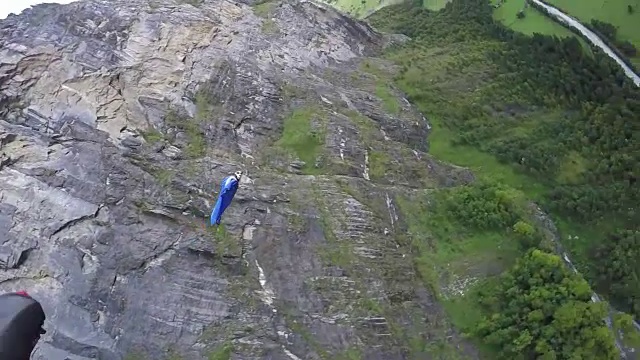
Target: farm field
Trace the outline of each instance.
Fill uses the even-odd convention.
[[[573,36],[577,37],[586,53],[590,55],[592,54],[590,47],[582,37],[578,36],[558,23],[550,19],[534,8],[529,6],[525,8],[525,0],[493,0],[494,5],[499,5],[494,11],[494,18],[514,30],[529,35],[536,33],[561,37],[561,38]],[[518,12],[524,8],[525,17],[520,20],[517,16]]]
[[[384,7],[402,2],[402,0],[319,0],[331,6],[356,18],[361,19],[374,12]]]
[[[500,21],[505,25],[517,31],[527,34],[540,33],[546,35],[554,35],[561,37],[575,36],[572,32],[550,19],[546,17],[536,9],[532,7],[525,8],[525,0],[494,0],[493,5],[499,5],[494,12],[494,18]],[[517,13],[524,8],[525,17],[518,20]]]
[[[436,11],[445,7],[445,5],[450,1],[448,0],[423,0],[423,4],[427,9]]]

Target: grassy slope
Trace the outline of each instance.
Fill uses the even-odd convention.
[[[481,319],[482,312],[475,300],[475,290],[493,279],[511,266],[522,252],[508,231],[492,229],[478,231],[467,227],[446,210],[448,191],[442,190],[435,193],[409,197],[399,202],[402,213],[406,215],[409,226],[408,231],[412,239],[411,243],[415,250],[416,256],[414,264],[420,276],[427,286],[432,289],[438,300],[444,307],[453,324],[462,332],[472,331],[472,327]],[[491,349],[474,340],[484,358],[490,359],[495,357]]]
[[[448,213],[446,206],[450,201],[445,190],[426,190],[398,200],[399,209],[407,217],[408,233],[415,252],[414,265],[426,285],[433,290],[440,303],[444,306],[452,322],[463,332],[469,331],[480,318],[481,313],[474,299],[475,289],[510,267],[522,252],[509,229],[491,229],[479,230],[470,228]],[[470,44],[408,50],[389,55],[390,59],[399,64],[414,64],[408,71],[396,79],[396,84],[410,96],[414,95],[412,83],[418,81],[430,83],[434,90],[428,99],[417,104],[421,111],[429,117],[433,133],[429,138],[431,154],[441,160],[472,169],[481,181],[501,183],[516,189],[519,196],[538,199],[547,188],[511,167],[497,161],[493,156],[468,146],[453,145],[456,134],[447,124],[448,110],[456,107],[456,101],[471,101],[469,96],[475,91],[474,84],[490,73],[490,65],[483,62],[484,49],[497,45],[491,42]],[[493,358],[493,350],[476,341],[485,358]],[[368,71],[380,73],[371,66]]]
[[[383,7],[399,3],[400,3],[404,0],[319,0],[330,5],[356,18],[362,18],[375,11]]]
[[[285,120],[282,137],[277,141],[276,145],[295,154],[301,160],[305,162],[304,169],[309,173],[318,172],[314,165],[323,143],[324,132],[320,129],[312,129],[311,123],[315,117],[317,117],[320,110],[310,107],[294,110]]]
[[[456,102],[473,101],[472,96],[477,88],[491,86],[483,83],[480,79],[490,75],[489,64],[481,63],[479,58],[483,56],[483,48],[494,46],[494,43],[479,43],[414,50],[388,55],[393,61],[415,64],[407,73],[397,79],[398,86],[410,96],[414,95],[413,84],[417,81],[430,83],[433,90],[430,99],[417,104],[421,111],[429,116],[432,127],[432,135],[429,139],[430,143],[430,153],[444,161],[472,169],[481,179],[494,180],[524,191],[530,198],[537,199],[546,188],[526,175],[519,172],[508,165],[499,162],[493,156],[468,146],[454,145],[453,141],[456,137],[455,130],[447,125],[447,120],[450,116],[449,109],[455,109]]]
[[[593,18],[610,23],[618,27],[618,38],[621,40],[627,40],[634,44],[640,50],[640,1],[636,0],[546,0],[551,4],[567,12],[584,23],[589,23]],[[636,66],[640,66],[640,56],[637,56],[632,60]],[[627,5],[633,6],[635,11],[631,14],[627,13]]]
[[[403,3],[406,0],[319,0],[334,7],[357,18],[363,18],[384,7],[395,4]],[[438,10],[444,7],[450,0],[424,0],[424,6],[431,10]]]
[[[417,265],[422,276],[430,287],[448,289],[449,293],[439,297],[454,324],[463,332],[469,331],[480,319],[481,313],[474,298],[474,289],[509,267],[520,253],[507,232],[489,231],[475,233],[468,231],[456,231],[460,226],[454,219],[439,211],[433,211],[419,202],[411,204],[407,202],[401,205],[402,213],[415,215],[409,221],[411,231],[422,235],[423,239],[430,239],[437,251],[429,251],[426,240],[417,246],[422,255],[418,258]],[[447,127],[445,118],[438,116],[430,116],[433,134],[430,138],[430,153],[439,159],[470,168],[479,179],[487,181],[496,181],[524,191],[530,198],[536,198],[544,191],[545,187],[509,166],[499,162],[491,155],[468,146],[455,146],[452,141],[456,138],[453,130]],[[423,102],[420,107],[426,114],[433,113],[437,105],[435,101],[431,106]],[[478,341],[477,344],[487,359],[493,358],[491,349],[483,347]],[[442,86],[448,80],[442,80],[436,87]],[[400,86],[407,91],[408,87],[406,84]],[[435,273],[440,273],[445,278],[439,278]]]
[[[498,180],[525,191],[532,199],[537,200],[542,193],[548,189],[531,178],[514,172],[513,168],[498,162],[493,157],[469,148],[463,150],[458,146],[454,147],[450,145],[454,135],[445,127],[441,127],[441,137],[431,139],[433,146],[432,153],[438,157],[456,164],[472,167],[483,178],[487,173],[490,178]],[[593,18],[612,23],[618,27],[619,38],[630,41],[640,49],[640,0],[591,0],[584,2],[573,0],[548,0],[550,4],[555,5],[586,23]],[[543,15],[536,8],[528,7],[525,11],[526,15],[525,19],[517,19],[516,14],[523,8],[524,0],[507,0],[494,10],[494,18],[515,31],[527,34],[539,33],[561,37],[576,36],[574,33]],[[564,236],[564,244],[574,253],[576,265],[586,271],[585,259],[587,250],[597,239],[619,226],[613,219],[607,219],[600,222],[586,225],[580,224],[557,217],[556,224]],[[591,55],[591,48],[582,37],[577,36],[585,51]],[[635,5],[636,11],[629,15],[626,9],[627,3]],[[576,169],[565,168],[564,176],[572,177],[571,171]],[[636,65],[640,65],[640,55],[632,60]],[[436,129],[441,125],[436,117],[434,125]],[[496,4],[499,0],[493,0]]]

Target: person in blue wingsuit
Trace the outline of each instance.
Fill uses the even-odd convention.
[[[239,183],[242,176],[242,171],[236,171],[233,175],[229,175],[222,180],[220,191],[216,204],[212,211],[210,219],[210,224],[218,226],[220,223],[222,215],[226,209],[230,204],[238,188]]]

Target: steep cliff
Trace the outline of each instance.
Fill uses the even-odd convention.
[[[406,241],[403,215],[395,205],[395,195],[469,182],[472,176],[465,170],[437,162],[427,154],[429,123],[389,83],[394,67],[374,57],[382,48],[403,38],[384,35],[327,7],[304,1],[267,2],[255,6],[232,1],[84,0],[68,5],[40,5],[0,22],[0,292],[25,288],[42,302],[48,316],[45,334],[33,359],[214,358],[253,359],[396,359],[436,357],[431,349],[447,343],[474,353],[449,327],[439,306],[417,278]],[[247,174],[223,220],[224,228],[218,232],[205,227],[221,178],[240,168]]]

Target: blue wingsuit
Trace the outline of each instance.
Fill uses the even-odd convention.
[[[230,204],[237,190],[238,186],[238,181],[236,177],[231,175],[224,178],[221,185],[220,193],[215,206],[211,214],[210,221],[211,225],[219,225],[221,220],[222,215],[226,209]]]

